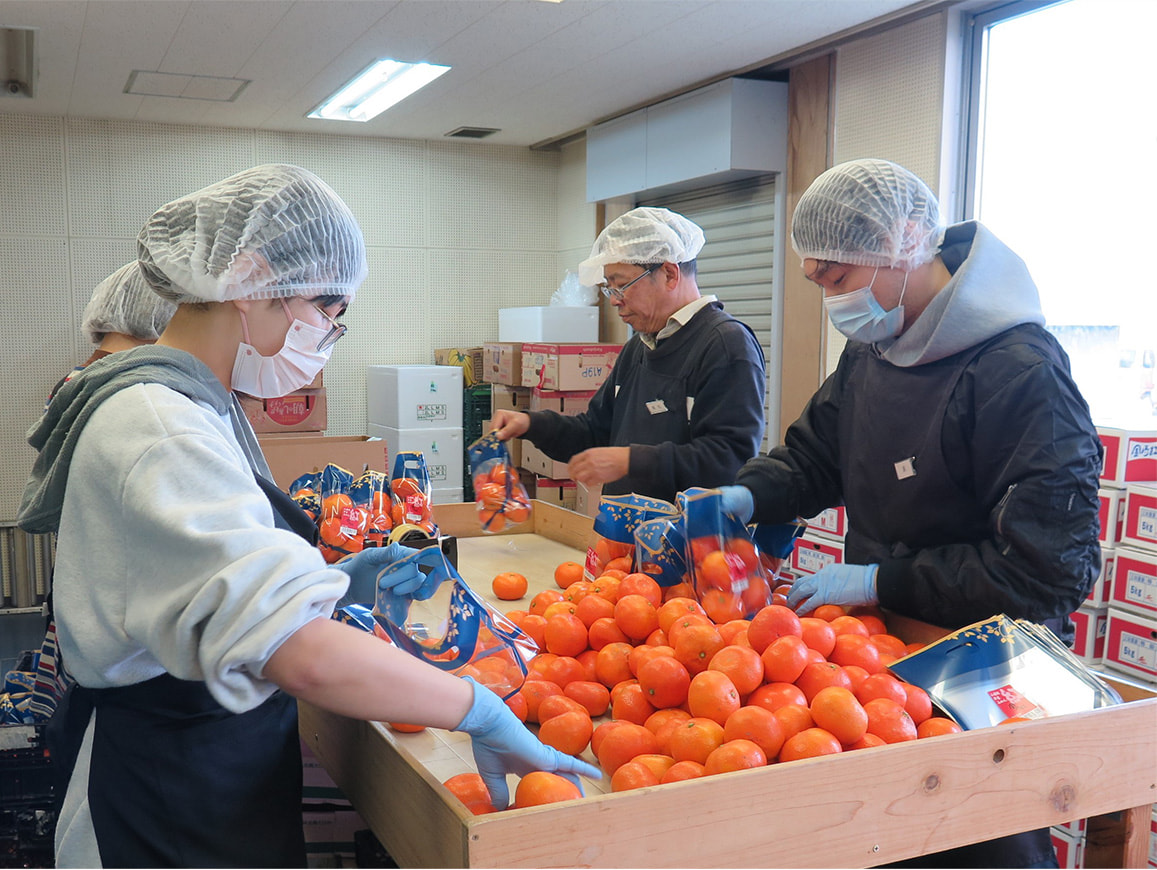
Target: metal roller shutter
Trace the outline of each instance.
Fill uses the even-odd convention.
[[[766,428],[763,449],[768,450],[768,441],[778,430],[778,415],[772,415],[772,408],[778,409],[778,351],[773,355],[776,320],[773,303],[777,207],[775,175],[768,175],[675,195],[638,201],[638,205],[663,207],[687,216],[703,228],[707,242],[698,259],[698,285],[702,293],[717,296],[730,314],[743,321],[755,332],[765,354],[768,387],[764,395]]]

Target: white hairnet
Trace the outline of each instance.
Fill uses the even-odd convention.
[[[127,335],[142,341],[156,341],[175,311],[176,304],[155,294],[142,276],[138,263],[134,260],[117,270],[97,285],[83,313],[82,328],[93,344],[99,344],[110,332]]]
[[[684,216],[663,208],[639,206],[611,222],[597,237],[589,258],[579,264],[579,279],[582,284],[592,286],[601,283],[604,278],[603,268],[611,263],[654,264],[666,262],[685,263],[694,260],[702,249],[705,240],[702,229]]]
[[[365,247],[360,227],[349,208],[325,182],[306,169],[281,163],[253,167],[160,207],[148,220],[138,236],[138,254],[143,275],[157,293],[176,302],[225,301],[234,299],[326,295],[353,296],[367,273]]]
[[[910,271],[932,260],[938,250],[942,233],[937,198],[920,178],[897,164],[882,159],[859,159],[839,164],[822,173],[808,188],[798,202],[793,217],[791,240],[794,250],[803,259],[811,258],[855,265],[878,266]]]

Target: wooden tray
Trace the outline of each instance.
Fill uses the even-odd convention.
[[[397,735],[382,724],[350,720],[301,703],[301,734],[401,867],[646,867],[713,866],[866,867],[1022,831],[1125,810],[1120,846],[1103,866],[1146,866],[1151,803],[1157,802],[1157,695],[1134,684],[1111,680],[1128,703],[1116,707],[773,766],[621,793],[609,793],[608,783],[584,781],[586,799],[483,816],[471,816],[440,784],[451,775],[473,769],[467,736],[439,730]],[[536,500],[531,520],[503,535],[480,536],[473,505],[441,505],[435,511],[441,529],[459,538],[460,573],[490,600],[490,578],[503,569],[526,573],[533,592],[553,586],[553,567],[567,558],[581,562],[593,520]],[[888,627],[905,639],[928,640],[942,633],[925,624],[896,618]]]

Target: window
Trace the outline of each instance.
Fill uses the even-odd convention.
[[[1099,425],[1157,429],[1157,276],[1150,253],[1157,234],[1157,111],[1153,110],[1157,79],[1152,62],[1153,34],[1157,32],[1157,4],[1144,0],[1071,0],[1055,3],[1027,2],[1005,4],[973,17],[965,216],[978,218],[1025,260],[1039,289],[1048,327],[1069,353],[1074,376]]]

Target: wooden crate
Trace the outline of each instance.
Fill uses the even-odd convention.
[[[1145,866],[1151,803],[1157,802],[1157,696],[1141,687],[1113,681],[1128,703],[1110,708],[750,770],[613,794],[605,782],[586,782],[586,799],[474,817],[439,784],[450,775],[470,769],[469,738],[440,730],[398,735],[383,725],[352,720],[301,704],[301,734],[401,867],[644,867],[711,866],[866,867],[1076,819],[1123,811],[1121,845],[1105,866]],[[489,598],[489,579],[500,570],[520,570],[531,580],[530,594],[553,585],[552,567],[568,557],[580,561],[593,523],[589,518],[536,501],[531,520],[502,535],[480,537],[472,504],[436,507],[438,525],[459,538],[460,567],[465,580]],[[890,630],[912,641],[939,636],[934,627],[898,618],[889,622]]]

